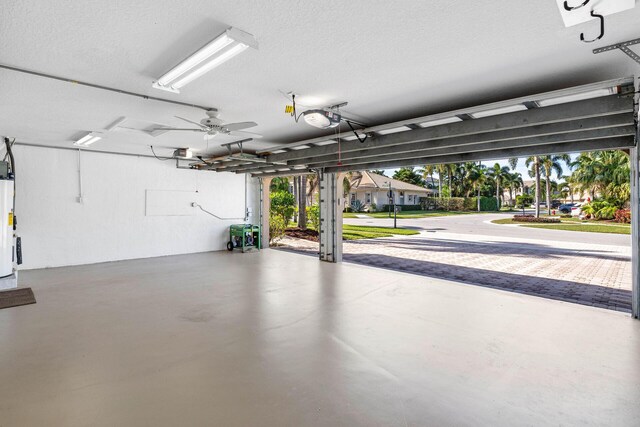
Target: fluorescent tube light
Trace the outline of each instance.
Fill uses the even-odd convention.
[[[458,122],[462,121],[463,120],[456,116],[451,116],[453,117],[450,117],[439,119],[429,121],[417,124],[419,125],[419,126],[424,128],[429,127]]]
[[[382,135],[390,134],[395,133],[411,130],[412,129],[406,126],[401,126],[399,127],[393,128],[376,131],[378,133]]]
[[[514,105],[493,109],[481,111],[470,114],[474,119],[498,115],[527,110],[526,106],[522,104],[516,104]]]
[[[364,133],[358,133],[358,135],[357,136],[352,134],[341,138],[343,139],[341,140],[350,141],[354,140],[363,139],[367,137],[368,136]]]
[[[86,135],[75,142],[74,141],[74,145],[86,147],[96,142],[102,138],[100,135],[94,132],[91,132]]]
[[[609,88],[599,89],[587,92],[579,93],[553,98],[545,99],[537,101],[537,104],[541,107],[551,106],[554,105],[584,100],[612,95],[618,93],[617,87]]]
[[[182,87],[240,53],[249,47],[257,49],[257,43],[254,37],[250,34],[235,28],[229,28],[225,32],[190,56],[179,64],[166,73],[153,83],[154,88],[170,91],[175,93],[179,93],[178,89]]]

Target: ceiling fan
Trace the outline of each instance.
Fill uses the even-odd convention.
[[[164,127],[152,129],[154,131],[181,131],[204,132],[204,139],[207,140],[219,134],[235,136],[244,136],[254,138],[262,138],[260,134],[249,132],[242,130],[256,126],[258,123],[251,122],[225,123],[219,116],[218,109],[211,109],[206,111],[207,117],[201,120],[199,123],[182,117],[176,116],[175,117],[186,122],[196,125],[199,128],[178,128]]]

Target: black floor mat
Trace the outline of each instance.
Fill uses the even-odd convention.
[[[10,290],[0,291],[0,309],[24,305],[32,304],[36,303],[35,297],[33,292],[31,288],[20,288]]]

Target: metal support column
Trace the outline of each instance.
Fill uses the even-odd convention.
[[[640,227],[640,219],[639,215],[640,211],[639,172],[640,160],[638,156],[638,147],[630,148],[630,169],[631,173],[630,182],[631,198],[630,202],[631,206],[632,250],[632,315],[636,318],[640,318]]]
[[[342,262],[342,207],[340,194],[342,186],[338,184],[338,174],[320,171],[319,176],[320,201],[319,242],[320,246],[319,255],[320,260],[330,262]]]
[[[263,250],[269,247],[270,235],[269,229],[270,197],[270,185],[273,178],[267,177],[263,178],[260,178],[260,214],[261,236],[261,244]]]
[[[640,113],[638,110],[640,84],[640,80],[635,81],[634,116],[636,129],[635,146],[629,149],[630,171],[630,205],[631,209],[632,253],[632,316],[637,319],[640,319],[640,156],[640,151],[638,145],[640,142],[640,128],[638,124],[640,119]]]

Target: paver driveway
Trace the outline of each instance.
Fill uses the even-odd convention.
[[[494,235],[452,233],[448,231],[422,230],[420,235],[373,239],[344,242],[343,248],[345,261],[468,283],[538,296],[622,311],[631,311],[631,267],[629,246],[567,242],[509,237],[508,227],[491,224],[489,230],[495,231]],[[315,254],[318,249],[316,243],[286,238],[284,242],[287,248]],[[484,215],[473,215],[477,221],[486,226],[488,217]],[[601,242],[607,242],[606,237],[601,234],[595,237]],[[595,233],[566,232],[578,235],[590,235]],[[536,229],[529,229],[532,236],[537,236]]]

